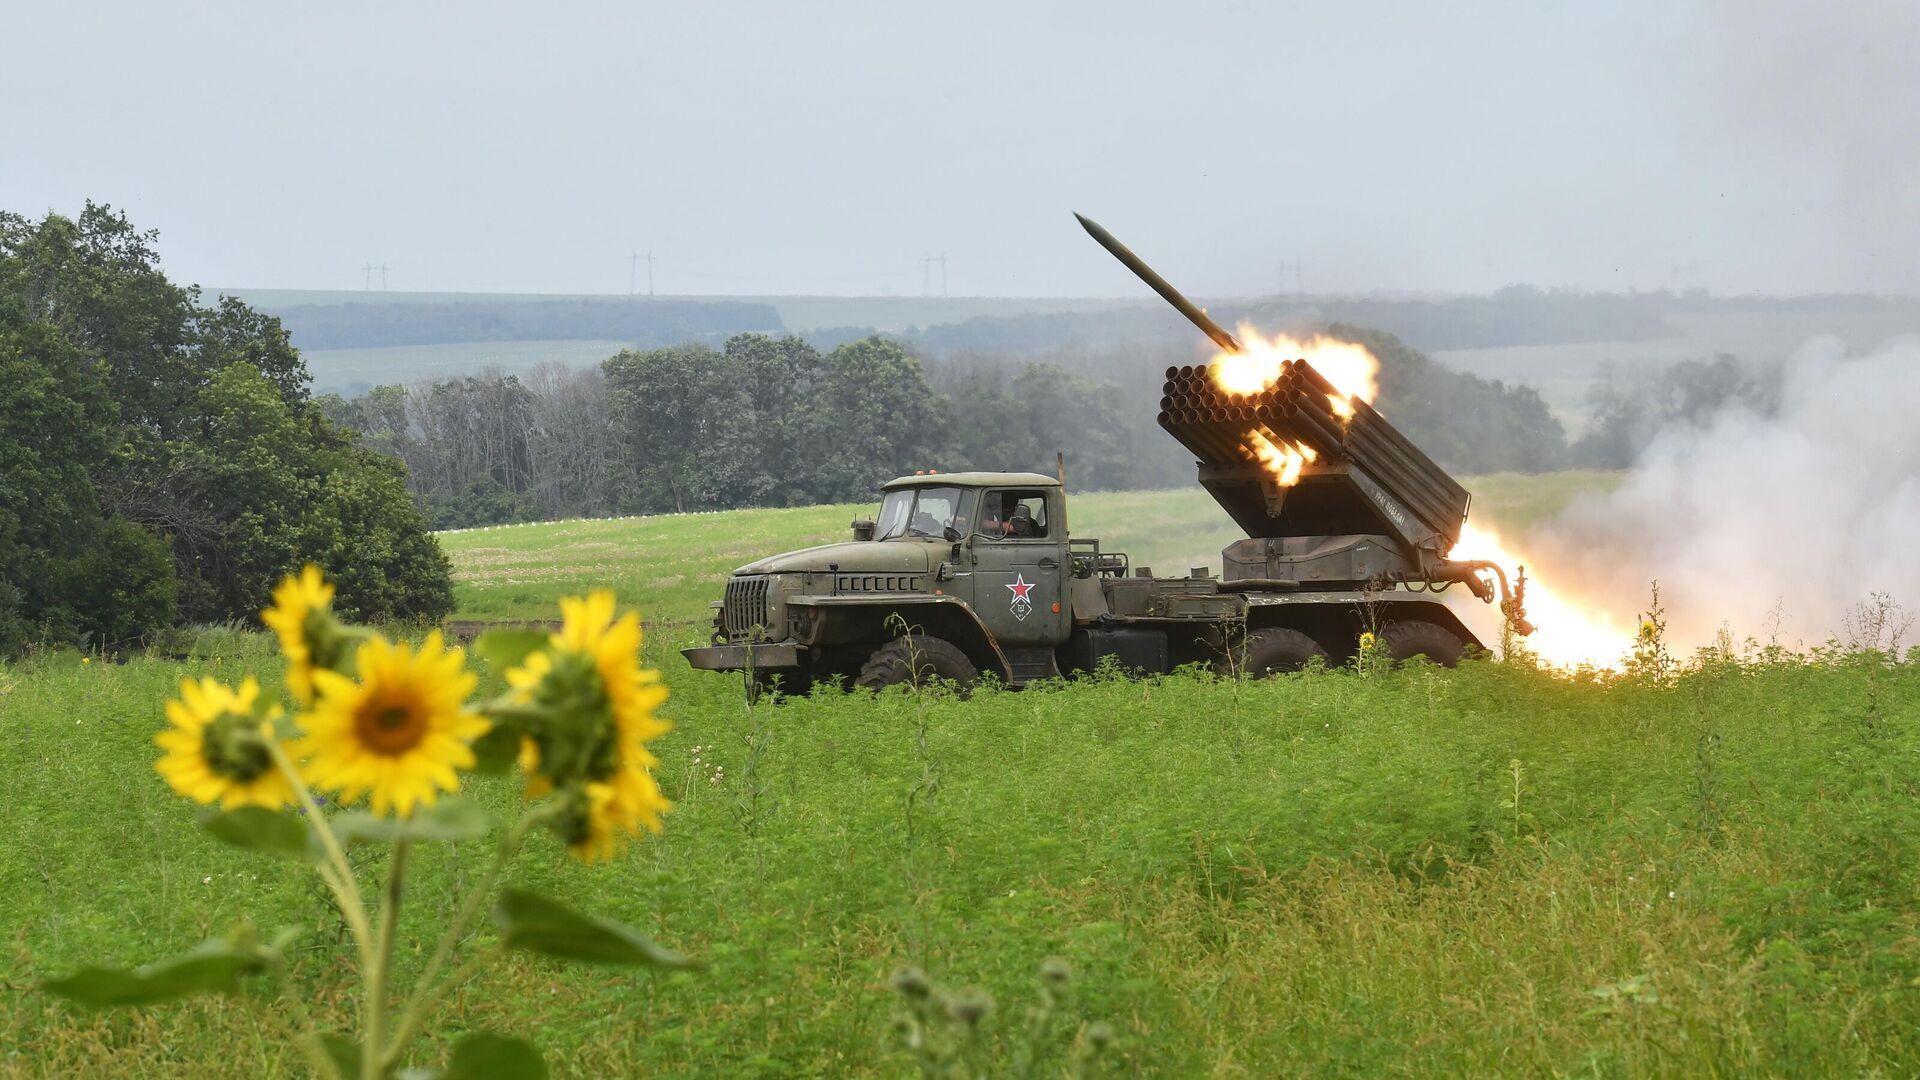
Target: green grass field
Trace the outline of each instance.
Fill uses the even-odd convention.
[[[986,1023],[1001,1050],[1022,1021],[1042,958],[1064,956],[1076,970],[1072,1016],[1118,1029],[1111,1075],[1904,1076],[1920,1069],[1920,756],[1920,665],[1862,657],[1703,666],[1670,684],[1570,682],[1495,663],[1383,673],[1324,672],[1241,686],[1188,676],[948,698],[826,696],[747,708],[729,679],[689,671],[671,650],[694,637],[723,570],[768,550],[841,535],[856,507],[833,507],[483,530],[450,535],[463,618],[535,617],[563,592],[609,583],[655,620],[645,653],[672,686],[661,776],[676,805],[664,833],[607,866],[579,867],[542,838],[512,876],[703,958],[704,970],[666,976],[515,960],[462,987],[419,1062],[439,1061],[451,1033],[480,1026],[533,1033],[561,1075],[902,1076],[915,1068],[892,1044],[890,974],[911,963],[945,986],[984,986],[998,1003]],[[32,982],[87,962],[130,963],[187,947],[239,918],[309,928],[299,991],[323,1019],[348,1023],[349,951],[317,890],[290,866],[216,845],[151,770],[161,703],[183,673],[274,672],[268,642],[253,633],[206,632],[193,659],[87,663],[60,653],[0,667],[1,902],[11,917],[0,1068],[19,1076],[301,1076],[297,1060],[250,1000],[213,999],[128,1013],[90,1014],[49,1001]],[[1216,556],[1224,528],[1186,493],[1077,497],[1075,534],[1098,532],[1167,567]],[[1516,527],[1605,477],[1479,479],[1482,513]],[[405,941],[427,935],[431,908],[480,866],[477,841],[418,854]],[[507,781],[477,780],[475,797],[504,814],[518,794]]]

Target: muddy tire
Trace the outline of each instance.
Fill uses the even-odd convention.
[[[942,639],[923,635],[902,635],[877,648],[861,669],[855,681],[858,688],[875,691],[902,684],[925,686],[936,680],[952,681],[963,692],[971,688],[978,679],[978,670],[971,660],[956,646]]]
[[[1224,677],[1265,678],[1274,674],[1300,670],[1316,657],[1325,662],[1329,657],[1319,644],[1302,632],[1286,628],[1270,627],[1250,633],[1243,642],[1234,646],[1232,654],[1216,663],[1216,672]]]
[[[1451,668],[1457,665],[1463,655],[1465,643],[1453,632],[1436,624],[1422,621],[1408,620],[1387,623],[1380,632],[1380,639],[1396,664],[1421,656],[1438,665]]]

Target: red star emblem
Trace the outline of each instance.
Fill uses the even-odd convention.
[[[1013,592],[1016,601],[1023,601],[1028,600],[1028,592],[1035,586],[1031,583],[1026,583],[1022,574],[1017,574],[1015,582],[1005,586]]]

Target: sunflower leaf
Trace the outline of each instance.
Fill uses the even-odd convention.
[[[325,1032],[318,1036],[323,1050],[343,1080],[358,1080],[361,1076],[362,1055],[360,1045],[347,1035],[335,1032]]]
[[[521,748],[522,732],[517,724],[502,721],[496,718],[494,726],[485,734],[470,745],[476,760],[470,771],[478,774],[493,775],[503,774],[510,770],[517,759]]]
[[[239,847],[271,854],[313,860],[317,855],[313,837],[305,821],[299,818],[253,805],[229,811],[215,811],[201,815],[200,824],[210,835],[226,843]]]
[[[129,970],[88,966],[64,978],[46,979],[40,984],[44,991],[77,1003],[93,1007],[146,1005],[198,993],[237,993],[243,976],[261,971],[265,965],[257,949],[217,940],[208,942],[185,954]]]
[[[548,1069],[539,1051],[525,1040],[481,1030],[466,1036],[455,1046],[447,1068],[440,1075],[440,1080],[547,1080]]]
[[[698,966],[694,960],[658,945],[631,928],[612,921],[581,914],[536,893],[511,887],[503,889],[494,916],[501,930],[504,945],[559,958],[618,965],[638,965],[683,970]]]
[[[344,839],[386,842],[404,839],[412,841],[453,841],[479,838],[490,828],[490,820],[477,804],[465,800],[445,799],[407,819],[378,817],[366,811],[349,811],[333,817],[332,828]]]
[[[479,634],[473,644],[473,651],[502,673],[521,664],[527,656],[549,644],[550,631],[505,626]]]

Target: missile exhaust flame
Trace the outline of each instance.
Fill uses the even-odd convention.
[[[1317,335],[1302,339],[1283,334],[1268,337],[1245,323],[1239,326],[1239,352],[1223,351],[1215,356],[1209,369],[1221,390],[1228,393],[1255,394],[1271,386],[1282,377],[1286,361],[1303,360],[1339,391],[1327,395],[1332,412],[1344,422],[1353,416],[1352,399],[1357,397],[1370,403],[1377,399],[1379,362],[1364,345]]]
[[[1304,465],[1317,460],[1318,454],[1312,447],[1282,439],[1276,442],[1261,431],[1249,431],[1248,442],[1261,464],[1275,475],[1276,481],[1280,486],[1289,487],[1297,483]]]
[[[1633,643],[1634,629],[1605,610],[1586,605],[1555,589],[1537,569],[1528,578],[1525,600],[1528,618],[1537,627],[1526,641],[1527,649],[1552,666],[1566,668],[1589,666],[1597,670],[1617,669]],[[1459,539],[1447,556],[1455,560],[1485,560],[1505,567],[1532,566],[1532,561],[1506,544],[1496,532],[1468,523],[1462,526]]]

